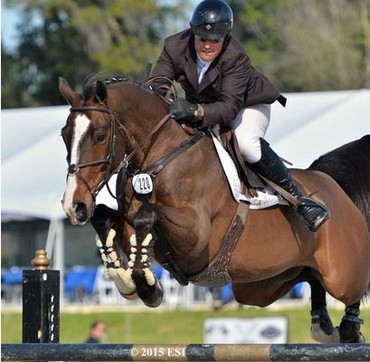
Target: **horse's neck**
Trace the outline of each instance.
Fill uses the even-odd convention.
[[[139,102],[137,100],[138,95],[129,97],[125,96],[125,104],[116,104],[119,109],[119,119],[123,120],[122,125],[125,131],[126,137],[123,141],[127,147],[127,154],[134,153],[132,160],[136,165],[143,165],[162,156],[166,151],[179,145],[185,136],[179,125],[167,117],[169,111],[164,106],[162,102],[154,96],[144,91]]]
[[[132,161],[135,165],[143,167],[162,157],[168,152],[179,145],[187,137],[179,125],[173,120],[169,119],[155,131],[156,127],[169,112],[163,101],[153,94],[137,86],[131,84],[122,83],[111,86],[109,95],[112,100],[112,109],[117,110],[126,135],[123,141],[127,148],[126,154],[134,153]]]
[[[160,121],[153,122],[147,121],[147,126],[143,129],[139,130],[135,128],[133,136],[135,140],[135,147],[140,148],[135,161],[144,168],[163,157],[171,151],[180,145],[187,136],[173,120],[169,119],[156,131],[153,134],[152,132],[167,114],[160,116]]]

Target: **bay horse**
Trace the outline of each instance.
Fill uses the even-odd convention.
[[[60,92],[71,106],[70,114],[61,133],[67,150],[68,173],[67,183],[62,203],[71,223],[77,225],[91,221],[99,236],[97,242],[110,276],[123,296],[130,299],[139,297],[148,307],[160,306],[163,296],[162,288],[151,269],[153,258],[174,275],[181,284],[191,283],[209,286],[221,286],[231,281],[235,300],[242,304],[265,307],[282,297],[299,282],[306,281],[311,285],[312,338],[320,342],[362,342],[360,311],[360,302],[366,293],[370,277],[370,234],[364,215],[333,178],[313,167],[308,170],[292,169],[292,175],[305,192],[324,204],[330,211],[330,219],[315,233],[305,228],[291,207],[278,205],[259,210],[248,210],[248,204],[235,201],[207,130],[196,130],[190,134],[177,122],[170,117],[168,104],[150,87],[123,80],[104,82],[93,76],[85,81],[81,94],[74,91],[63,78],[58,79]],[[95,203],[96,195],[113,174],[118,174],[116,192],[118,211]],[[325,292],[345,304],[345,314],[338,328],[334,328],[326,309]],[[360,164],[357,171],[362,172],[365,167]],[[364,203],[369,204],[369,192]]]

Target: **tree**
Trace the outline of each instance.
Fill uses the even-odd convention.
[[[370,35],[369,16],[370,0],[313,0],[309,1],[301,0],[249,0],[242,3],[234,0],[232,5],[239,10],[237,15],[236,32],[250,55],[255,66],[269,76],[281,91],[311,91],[361,88],[369,84],[370,72]]]
[[[11,107],[64,104],[57,87],[57,76],[64,76],[74,88],[78,88],[87,74],[105,72],[111,75],[121,74],[133,78],[143,78],[147,61],[155,62],[162,47],[164,37],[187,27],[193,3],[177,0],[7,0],[7,4],[14,6],[21,4],[23,8],[23,17],[19,29],[21,41],[13,54],[2,48],[2,108]],[[235,14],[235,25],[233,33],[241,42],[251,57],[253,65],[267,75],[281,91],[309,91],[362,88],[370,86],[370,0],[228,0]]]
[[[365,87],[370,89],[370,19],[370,0],[360,0],[360,15],[361,21],[364,37],[364,57],[365,77]]]
[[[2,107],[65,104],[58,91],[57,82],[58,76],[64,76],[73,87],[78,87],[89,73],[105,72],[109,75],[123,74],[132,78],[143,77],[147,61],[155,61],[160,51],[163,37],[166,33],[166,20],[169,14],[180,20],[184,7],[180,7],[181,1],[174,1],[171,6],[161,5],[154,0],[77,0],[26,0],[15,0],[7,3],[14,5],[23,4],[22,22],[19,26],[20,42],[14,54],[3,51],[1,60],[8,65],[3,70],[2,85],[9,84],[9,90],[2,94]],[[14,93],[19,96],[13,98]]]
[[[281,9],[278,18],[281,25],[280,30],[285,40],[284,52],[277,56],[275,64],[271,68],[275,75],[282,75],[282,87],[288,87],[292,90],[326,90],[362,88],[365,84],[364,51],[362,39],[363,35],[359,20],[359,1],[337,0],[328,0],[324,2],[318,0],[308,1],[294,1],[285,9]]]

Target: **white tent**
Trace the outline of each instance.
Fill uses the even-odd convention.
[[[370,88],[361,90],[326,92],[296,93],[287,94],[288,101],[285,109],[276,102],[273,106],[272,120],[266,138],[280,156],[292,162],[294,167],[305,168],[321,155],[370,133]]]
[[[64,125],[69,112],[66,105],[56,107],[32,108],[2,110],[2,192],[1,209],[3,221],[10,217],[37,217],[47,219],[61,219],[66,217],[60,203],[64,191],[67,168],[66,152],[59,132]],[[294,167],[305,168],[315,159],[321,155],[348,142],[355,140],[370,132],[370,90],[362,90],[329,92],[295,93],[287,94],[288,102],[285,109],[277,103],[272,106],[272,119],[266,138],[279,155],[292,162]],[[101,200],[108,202],[106,191]]]
[[[2,190],[1,205],[2,221],[27,219],[33,217],[50,220],[50,224],[45,249],[53,264],[53,268],[60,271],[62,276],[64,272],[64,233],[63,220],[66,216],[62,208],[61,201],[64,190],[67,171],[66,153],[64,144],[60,135],[69,113],[69,106],[60,106],[56,107],[30,108],[1,110],[1,127],[2,159],[1,186]],[[100,201],[112,207],[115,205],[115,200],[111,198],[105,188],[99,197]],[[60,278],[61,301],[63,299],[64,279]]]
[[[2,110],[2,201],[1,208],[3,221],[9,218],[37,217],[44,219],[62,219],[66,217],[61,205],[61,200],[64,190],[67,171],[66,152],[64,144],[60,135],[69,113],[69,107],[65,106],[32,108]]]

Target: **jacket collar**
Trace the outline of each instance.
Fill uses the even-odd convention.
[[[185,58],[185,66],[184,66],[187,79],[190,82],[194,89],[198,89],[198,83],[197,62],[197,56],[195,51],[194,42],[194,37],[190,34],[186,51]]]

